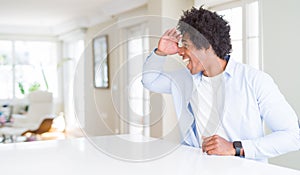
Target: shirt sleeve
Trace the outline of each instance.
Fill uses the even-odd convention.
[[[166,61],[166,56],[160,56],[154,53],[156,49],[155,48],[147,58],[143,66],[142,81],[143,86],[151,91],[159,93],[171,93],[171,81],[168,74],[163,71],[164,64]]]
[[[272,133],[262,137],[251,140],[243,140],[242,142],[245,152],[245,157],[252,159],[262,159],[275,156],[300,149],[300,132],[298,122],[298,118],[295,112],[292,108],[288,103],[271,77],[265,73],[258,74],[258,76],[254,84],[254,88],[257,99],[258,106],[260,111],[260,115],[270,129],[271,129]]]

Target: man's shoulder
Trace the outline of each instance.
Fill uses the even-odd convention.
[[[250,65],[237,62],[235,64],[236,71],[235,72],[237,75],[238,73],[240,77],[244,79],[249,83],[253,84],[254,83],[262,83],[268,81],[273,81],[271,76],[267,73],[254,67]]]
[[[254,75],[255,76],[259,74],[266,74],[266,73],[250,65],[242,63],[232,60],[233,63],[231,64],[234,64],[234,71],[235,69],[234,73],[243,73],[247,75],[252,76]]]

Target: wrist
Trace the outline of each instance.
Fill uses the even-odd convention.
[[[236,152],[236,151],[234,147],[232,142],[232,147],[231,156],[235,156]]]
[[[154,50],[155,54],[156,54],[160,56],[167,56],[167,54],[165,54],[165,53],[161,51],[157,48],[156,50],[155,48],[155,52]]]

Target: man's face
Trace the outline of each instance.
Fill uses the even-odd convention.
[[[187,66],[188,69],[190,70],[191,74],[196,74],[204,70],[205,61],[207,60],[206,57],[205,49],[197,49],[190,39],[189,34],[188,35],[187,33],[183,35],[182,40],[182,47],[179,47],[179,51],[178,54],[183,57],[181,58],[184,60],[188,59],[189,60]]]

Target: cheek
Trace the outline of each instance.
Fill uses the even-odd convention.
[[[197,67],[200,63],[200,62],[197,58],[193,57],[192,57],[190,61],[193,66],[193,67]]]
[[[199,54],[198,55],[200,54],[195,51],[193,52],[194,51],[189,51],[185,54],[190,58],[190,64],[191,64],[190,66],[194,68],[199,67],[200,64],[201,66],[201,58],[199,58],[195,55]]]
[[[191,62],[191,68],[192,68],[196,71],[201,71],[203,69],[202,62],[197,59],[193,59]]]

